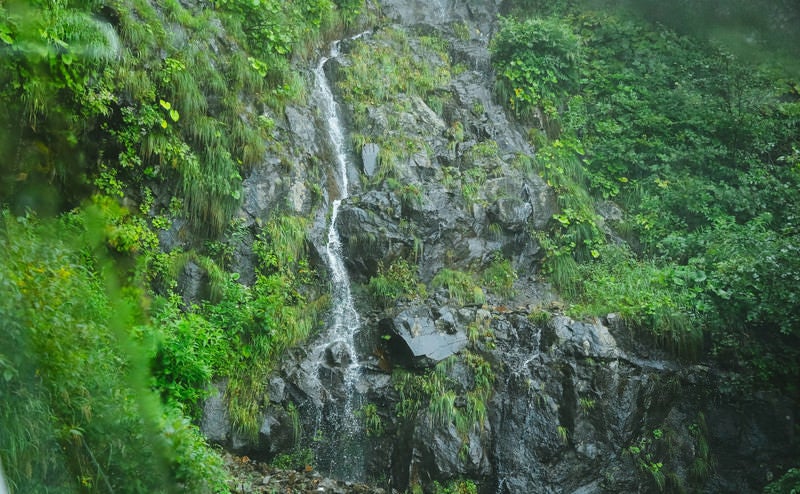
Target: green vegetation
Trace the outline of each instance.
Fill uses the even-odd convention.
[[[232,422],[245,434],[255,436],[259,430],[258,409],[266,394],[267,377],[277,360],[285,350],[305,340],[316,326],[318,314],[326,307],[326,298],[308,299],[304,294],[315,282],[314,274],[310,269],[305,254],[305,222],[302,218],[283,216],[266,225],[253,249],[259,257],[256,280],[250,288],[235,282],[236,275],[229,275],[222,290],[222,298],[216,303],[206,303],[200,312],[214,325],[225,328],[231,349],[224,362],[225,366],[216,369],[215,376],[230,376],[227,392]]]
[[[581,409],[585,412],[589,412],[595,408],[596,402],[594,399],[583,397],[579,399],[579,404]]]
[[[348,54],[350,63],[340,67],[338,84],[343,100],[352,107],[352,128],[351,139],[358,153],[366,142],[380,145],[378,173],[372,179],[377,185],[388,179],[401,180],[396,169],[396,164],[409,159],[417,153],[429,154],[424,136],[409,135],[401,131],[398,116],[417,104],[415,98],[421,98],[429,107],[442,109],[440,93],[451,79],[451,66],[445,42],[438,38],[429,36],[411,37],[402,28],[390,27],[378,31],[368,39],[357,40]],[[370,123],[367,108],[379,106],[387,109],[388,132],[379,131]],[[405,184],[401,193],[405,201],[419,201],[421,197]]]
[[[540,110],[546,118],[556,117],[568,95],[578,88],[579,73],[577,67],[580,50],[580,40],[572,31],[571,27],[556,18],[532,18],[521,21],[505,19],[491,45],[493,60],[499,71],[497,90],[501,97],[517,115],[529,119],[534,118]]]
[[[368,403],[361,407],[356,413],[356,414],[362,421],[364,429],[368,437],[378,437],[384,435],[384,428],[382,419],[378,412],[377,407],[374,403]]]
[[[494,333],[491,327],[492,317],[486,313],[486,315],[479,313],[476,314],[476,319],[467,326],[467,335],[471,344],[476,345],[480,340],[488,341],[489,345],[493,345],[492,339],[494,338]]]
[[[501,297],[506,299],[514,297],[514,290],[513,285],[517,278],[517,274],[512,266],[510,261],[506,259],[499,253],[495,253],[492,258],[489,264],[483,271],[481,276],[484,286]]]
[[[485,295],[482,289],[473,278],[473,276],[465,272],[444,268],[435,275],[431,282],[431,286],[434,288],[442,287],[447,289],[449,297],[461,305],[473,304],[480,305],[485,302]]]
[[[695,481],[704,481],[712,475],[715,466],[715,462],[710,453],[710,449],[707,438],[708,434],[708,428],[704,414],[700,412],[693,423],[689,425],[689,431],[694,443],[693,446],[694,458],[690,472],[690,478]]]
[[[764,493],[767,494],[797,494],[800,490],[800,468],[791,468],[780,478],[766,486]]]
[[[569,442],[569,431],[565,426],[559,425],[556,429],[557,434],[560,441],[563,445],[567,445]]]
[[[342,90],[345,101],[357,105],[355,109],[357,113],[365,111],[368,105],[375,106],[393,101],[399,95],[404,93],[424,98],[430,96],[434,90],[446,84],[450,78],[450,64],[443,40],[431,37],[422,37],[412,40],[402,28],[392,27],[381,30],[368,40],[358,40],[349,55],[351,64],[343,68],[342,78],[336,85]],[[428,55],[438,63],[431,64]],[[422,54],[414,50],[423,50]]]
[[[0,438],[0,455],[13,492],[175,492],[179,483],[195,492],[226,492],[226,478],[219,456],[206,445],[195,426],[191,425],[174,405],[163,406],[149,386],[148,356],[155,351],[142,307],[143,291],[131,285],[120,286],[111,274],[114,266],[104,247],[108,241],[101,227],[108,222],[100,208],[90,208],[88,212],[69,214],[57,220],[41,221],[33,217],[15,217],[5,210],[0,219],[0,244],[5,254],[0,262],[2,339],[0,394],[0,419],[4,433]],[[180,364],[180,371],[189,376],[197,370]]]
[[[273,467],[286,470],[302,470],[314,464],[314,451],[310,448],[298,448],[289,453],[281,453],[276,456],[271,463]]]
[[[697,300],[700,295],[704,274],[690,266],[672,265],[660,266],[655,261],[639,260],[627,249],[605,246],[600,249],[600,259],[595,262],[579,265],[576,270],[578,279],[591,280],[582,287],[581,300],[571,309],[577,314],[599,314],[615,312],[635,327],[641,329],[640,335],[643,340],[649,340],[680,355],[696,356],[702,348],[703,342],[702,321],[693,313],[686,309],[702,302]]]
[[[477,486],[472,480],[458,480],[449,482],[443,486],[438,482],[434,482],[433,487],[433,492],[436,494],[478,494]]]
[[[440,362],[431,370],[419,374],[396,368],[392,375],[394,386],[400,398],[395,411],[399,418],[414,423],[422,413],[433,427],[446,428],[452,424],[459,435],[462,442],[459,454],[461,461],[466,461],[472,433],[481,433],[486,426],[487,414],[487,404],[493,391],[495,376],[490,364],[479,354],[470,350],[462,352],[461,357],[453,356]],[[470,480],[457,480],[443,486],[437,482],[424,486],[438,493],[476,493],[478,487]],[[450,377],[453,366],[463,361],[470,373],[469,382],[465,383]],[[422,485],[412,480],[412,492],[422,492]]]
[[[427,410],[431,421],[438,425],[455,424],[457,429],[463,436],[465,441],[470,430],[474,427],[481,431],[486,419],[486,402],[491,395],[494,375],[490,365],[477,354],[469,352],[465,354],[465,360],[473,375],[473,388],[464,391],[465,405],[456,405],[457,385],[446,375],[455,361],[453,357],[439,363],[434,370],[425,375],[418,375],[399,370],[395,371],[395,389],[400,393],[401,399],[398,405],[397,412],[400,417],[407,418],[415,416],[427,402]]]
[[[595,5],[614,8],[622,8],[648,22],[665,25],[681,33],[722,46],[748,62],[765,63],[789,71],[796,77],[800,72],[799,60],[800,34],[795,27],[800,21],[800,11],[796,3],[767,0],[700,0],[688,5],[676,5],[666,8],[657,0],[631,0],[608,2],[604,0],[591,0]],[[763,55],[769,53],[768,58]]]
[[[524,122],[532,125],[530,136],[538,151],[532,167],[558,192],[559,209],[547,233],[537,237],[546,252],[545,269],[556,287],[573,302],[571,314],[593,316],[616,311],[645,338],[684,356],[712,355],[730,371],[729,392],[739,386],[772,383],[795,392],[798,373],[800,266],[796,250],[800,236],[796,214],[800,200],[800,169],[797,165],[800,139],[800,90],[796,81],[768,64],[744,63],[726,50],[620,14],[599,13],[579,6],[580,2],[543,2],[528,0],[515,3],[490,46],[498,76],[497,93]],[[623,208],[623,218],[609,225],[628,243],[607,243],[607,229],[594,210],[601,200],[613,200]]]
[[[486,303],[486,293],[484,289],[502,298],[510,298],[514,296],[514,290],[513,285],[517,278],[517,274],[510,261],[505,258],[498,251],[492,255],[487,265],[477,273],[473,273],[445,268],[440,270],[431,281],[431,289],[445,288],[450,298],[461,305],[481,305]]]
[[[305,91],[301,78],[289,67],[290,56],[306,53],[322,42],[324,33],[354,19],[362,7],[360,1],[334,3],[328,0],[306,0],[298,2],[219,0],[210,5],[188,8],[173,0],[160,7],[147,0],[118,0],[102,6],[97,2],[50,2],[11,0],[0,7],[0,31],[3,50],[0,99],[6,104],[0,118],[3,126],[20,130],[2,137],[2,155],[15,157],[4,161],[1,171],[4,195],[18,212],[29,206],[52,214],[76,204],[97,186],[107,194],[141,201],[149,184],[158,183],[178,184],[175,196],[183,206],[183,214],[198,228],[219,234],[238,207],[242,172],[262,159],[272,127],[271,110],[280,111],[287,102],[303,98]],[[243,102],[242,93],[251,94],[255,101]],[[267,105],[265,114],[254,107]]]
[[[626,450],[635,460],[638,467],[641,471],[650,473],[654,483],[659,492],[663,492],[666,484],[666,477],[663,470],[664,464],[660,461],[656,461],[653,450],[655,449],[654,443],[659,441],[663,438],[663,433],[659,428],[653,431],[652,437],[643,436],[638,443],[629,446]]]
[[[290,66],[291,57],[305,57],[333,30],[355,25],[364,2],[316,0],[295,2],[222,0],[191,5],[173,0],[53,1],[8,0],[0,3],[0,126],[9,131],[0,133],[0,243],[3,253],[0,263],[0,374],[0,457],[13,492],[229,492],[220,454],[208,447],[194,424],[213,379],[227,377],[231,419],[241,432],[252,435],[258,430],[256,415],[266,399],[265,377],[282,353],[310,335],[326,302],[306,258],[306,219],[275,212],[270,220],[256,227],[257,281],[245,287],[229,269],[237,244],[249,233],[232,217],[240,205],[242,175],[262,160],[268,148],[290,165],[279,142],[270,140],[285,104],[304,98],[304,82]],[[177,293],[177,277],[189,262],[204,270],[209,281],[204,300],[190,306]],[[175,227],[199,241],[164,253],[158,235]]]
[[[105,248],[120,254],[135,255],[142,242],[119,240],[150,232],[138,222],[129,223],[114,201],[97,201],[84,212],[76,212],[46,223],[4,212],[0,241],[10,256],[3,263],[3,292],[10,305],[2,309],[6,337],[14,338],[3,348],[23,350],[0,356],[6,386],[3,395],[20,397],[1,410],[4,429],[10,432],[0,445],[15,491],[39,492],[39,482],[58,482],[59,489],[69,490],[73,478],[79,478],[82,486],[126,492],[170,492],[170,482],[180,482],[196,492],[225,492],[226,478],[218,454],[207,447],[196,428],[186,417],[198,419],[200,400],[208,395],[211,378],[227,376],[231,418],[243,433],[254,434],[258,432],[257,409],[265,398],[266,377],[283,351],[305,339],[316,324],[316,316],[326,299],[309,300],[300,292],[314,280],[305,257],[305,223],[302,218],[282,217],[265,225],[255,249],[260,259],[257,279],[251,288],[240,284],[209,258],[179,253],[155,254],[152,246],[141,252],[141,260],[132,272],[102,253]],[[182,308],[182,299],[173,293],[175,267],[193,259],[209,273],[211,299],[202,305]],[[132,283],[113,289],[115,280],[104,276],[112,270],[161,285],[168,295],[158,295]],[[144,467],[161,473],[141,480],[136,472]],[[68,449],[70,461],[62,457],[58,447]],[[36,451],[54,450],[43,457]]]
[[[386,269],[381,263],[378,268],[378,274],[370,278],[368,286],[369,291],[378,305],[387,308],[395,305],[399,299],[411,299],[425,297],[426,293],[425,285],[419,282],[417,275],[406,260],[401,258],[395,261]]]
[[[363,0],[216,0],[209,2],[130,0],[7,0],[0,2],[0,198],[0,457],[14,492],[227,492],[220,455],[206,444],[194,424],[213,379],[226,378],[230,417],[239,431],[252,437],[258,432],[258,414],[267,401],[266,378],[283,352],[310,336],[326,303],[306,252],[307,219],[275,211],[270,219],[252,227],[258,260],[254,282],[247,287],[229,270],[247,228],[232,218],[240,205],[242,177],[270,151],[288,172],[296,166],[278,137],[285,105],[305,99],[304,81],[290,65],[307,57],[334,32],[355,27],[364,8]],[[579,10],[574,2],[517,1],[491,44],[497,75],[497,94],[529,129],[537,157],[517,156],[512,164],[519,172],[540,174],[557,192],[559,210],[539,240],[546,256],[545,273],[572,302],[571,314],[590,316],[616,312],[644,338],[683,356],[710,355],[725,366],[722,393],[773,384],[795,393],[800,361],[800,227],[800,84],[774,66],[748,65],[724,49],[622,16]],[[400,115],[424,103],[440,116],[447,106],[446,85],[464,66],[452,66],[445,42],[433,36],[411,37],[402,29],[387,28],[352,44],[351,63],[340,67],[339,92],[352,109],[354,148],[373,142],[380,145],[380,169],[371,181],[400,198],[405,230],[416,229],[408,217],[425,201],[420,186],[400,175],[398,162],[430,153],[423,135],[402,135]],[[469,326],[471,349],[463,354],[472,381],[466,390],[449,378],[450,360],[424,376],[395,371],[401,418],[423,414],[437,425],[453,424],[462,437],[483,429],[494,374],[474,348],[492,333],[485,318]],[[472,273],[443,268],[431,282],[460,304],[484,304],[488,294],[512,298],[516,275],[509,261],[498,254]],[[443,182],[469,205],[481,202],[483,185],[498,171],[499,145],[487,139],[464,151],[462,162],[442,170]],[[371,278],[368,289],[381,305],[426,295],[411,262],[400,258]],[[660,490],[670,487],[670,474],[655,450],[670,434],[653,431],[626,450]],[[695,453],[690,479],[700,482],[714,471],[703,416],[689,427]],[[190,306],[177,294],[177,276],[189,262],[201,268],[209,280],[205,298]],[[605,225],[596,212],[600,200],[616,201],[625,211],[621,220]],[[368,404],[359,411],[370,436],[385,433],[376,405]],[[209,238],[163,253],[159,234]],[[311,464],[311,450],[298,448],[276,462],[296,468]],[[444,133],[453,152],[465,143],[465,124],[454,122]],[[768,488],[768,493],[796,488],[798,475],[794,468]],[[389,132],[374,132],[368,107],[384,108]],[[463,481],[433,488],[442,492],[475,492],[474,483]],[[472,37],[468,23],[450,26],[462,41]],[[477,100],[468,109],[480,117],[486,110]],[[590,413],[594,400],[580,398],[581,410]],[[609,242],[609,226],[626,242]],[[530,318],[544,324],[550,315],[541,311]],[[288,410],[298,437],[297,409]],[[323,195],[319,185],[308,185],[318,201]],[[557,435],[568,443],[569,432],[559,425]],[[502,227],[492,225],[489,233],[499,239]]]

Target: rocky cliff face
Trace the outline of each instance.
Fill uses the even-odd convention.
[[[541,251],[536,236],[558,211],[554,193],[524,162],[536,152],[494,98],[487,44],[500,4],[482,1],[381,2],[389,23],[379,29],[401,25],[416,53],[425,53],[418,37],[434,35],[447,41],[449,60],[462,68],[435,92],[441,107],[434,109],[421,96],[402,92],[389,101],[372,101],[360,110],[340,86],[338,96],[347,120],[365,134],[424,144],[394,160],[393,182],[381,178],[374,147],[352,153],[350,197],[342,204],[337,225],[351,278],[363,284],[400,258],[411,260],[429,293],[379,308],[363,290],[357,298],[364,319],[358,341],[362,370],[357,388],[363,401],[354,418],[363,422],[364,477],[402,491],[415,485],[431,489],[434,481],[472,480],[482,492],[758,492],[793,448],[795,424],[792,405],[772,395],[738,396],[723,392],[713,368],[682,363],[636,345],[625,327],[613,314],[601,321],[578,322],[561,315],[557,298],[537,274]],[[323,121],[312,105],[287,108],[276,130],[276,142],[287,143],[244,180],[244,205],[239,216],[247,226],[263,221],[277,205],[319,218],[311,235],[323,261],[325,215],[332,197],[339,197]],[[327,386],[320,390],[303,361],[307,353],[302,347],[289,355],[270,383],[259,439],[243,439],[231,431],[221,396],[207,400],[203,428],[210,439],[252,456],[269,458],[302,445],[314,445],[325,403],[339,400],[345,363],[332,346],[323,365]],[[511,290],[480,290],[477,297],[459,300],[452,285],[431,283],[443,269],[468,273],[484,273],[496,259],[506,259],[517,275]],[[246,235],[236,243],[242,282],[252,275],[252,239]],[[336,83],[350,63],[347,43],[342,56],[328,64],[328,75]],[[358,40],[377,52],[394,46],[379,33]]]

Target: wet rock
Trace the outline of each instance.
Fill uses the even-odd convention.
[[[587,323],[575,321],[565,316],[557,316],[552,319],[550,326],[552,331],[548,333],[548,337],[554,339],[553,343],[566,352],[577,356],[588,357],[613,358],[619,357],[621,353],[614,338],[605,326],[599,323]]]
[[[352,358],[349,347],[343,342],[337,341],[329,345],[325,350],[325,356],[327,365],[334,367],[343,367],[348,365],[352,362]]]
[[[394,318],[382,320],[380,324],[383,332],[391,337],[389,343],[393,358],[400,362],[419,367],[429,367],[465,348],[469,340],[464,332],[457,330],[453,333],[442,332],[437,327],[431,311],[427,307],[417,306],[403,311]]]
[[[273,493],[277,492],[298,493],[357,494],[387,494],[387,490],[381,487],[357,482],[348,482],[324,477],[309,465],[299,470],[291,470],[275,468],[264,462],[252,459],[246,456],[238,456],[227,454],[223,458],[225,467],[232,474],[232,479],[229,484],[230,491],[240,494]]]
[[[178,291],[182,296],[184,302],[187,306],[196,303],[206,300],[210,297],[210,291],[208,273],[194,261],[191,260],[187,262],[178,278]]]
[[[393,193],[378,191],[371,191],[358,198],[357,202],[349,202],[342,205],[337,222],[339,235],[347,249],[348,256],[345,260],[349,269],[356,275],[360,274],[366,277],[377,272],[377,267],[381,262],[388,266],[390,260],[409,252],[413,249],[413,239],[399,229],[399,220],[402,206],[398,198]]]
[[[314,120],[308,108],[287,106],[284,112],[290,128],[295,135],[298,142],[305,143],[308,147],[307,149],[310,154],[316,152],[316,142],[317,138]]]
[[[269,380],[268,393],[270,401],[274,403],[281,403],[285,398],[285,391],[286,385],[283,379],[278,376],[272,376]]]
[[[267,407],[267,409],[263,416],[262,424],[259,430],[258,446],[253,453],[271,457],[281,451],[289,450],[295,443],[295,434],[300,432],[294,430],[293,420],[283,408],[276,406]]]
[[[492,206],[490,210],[490,215],[505,229],[509,231],[516,232],[522,231],[527,224],[528,220],[532,213],[533,209],[530,203],[524,201],[519,198],[509,197],[504,197],[497,200]]]
[[[411,469],[424,475],[432,475],[444,481],[460,477],[482,479],[490,476],[492,470],[487,452],[484,448],[481,431],[472,428],[465,439],[452,423],[446,426],[432,426],[428,416],[418,422],[417,428],[414,432],[414,448]]]
[[[618,205],[611,201],[606,200],[598,203],[595,208],[597,212],[606,222],[613,221],[621,221],[623,218],[623,213],[621,209]]]
[[[379,154],[379,146],[374,143],[368,143],[362,147],[362,161],[364,173],[369,177],[373,177],[376,171],[378,154]]]
[[[200,425],[200,429],[208,440],[217,444],[226,445],[230,439],[231,429],[231,425],[224,396],[227,385],[226,381],[222,381],[214,384],[215,391],[205,400],[203,407],[203,415]]]
[[[455,334],[458,330],[458,323],[454,314],[450,307],[438,307],[434,308],[432,313],[436,319],[435,322],[436,330],[450,334]]]
[[[186,248],[191,237],[191,233],[189,230],[189,224],[186,219],[178,217],[179,218],[173,218],[169,229],[165,230],[158,229],[157,232],[160,247],[166,252],[169,252],[177,248]]]

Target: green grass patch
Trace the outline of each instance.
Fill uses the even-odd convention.
[[[698,309],[702,287],[699,283],[705,275],[687,268],[679,269],[673,266],[660,267],[656,263],[637,260],[630,251],[618,246],[610,246],[602,249],[599,261],[577,266],[577,278],[582,280],[576,304],[570,309],[570,313],[577,316],[600,316],[612,312],[618,313],[627,323],[636,328],[642,337],[684,356],[697,356],[702,349],[703,341],[702,319]]]
[[[479,305],[485,303],[485,295],[482,289],[475,281],[472,275],[461,271],[444,268],[435,275],[431,282],[432,288],[445,288],[448,292],[450,298],[456,301],[459,305],[475,304]]]

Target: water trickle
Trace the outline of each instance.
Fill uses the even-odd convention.
[[[510,367],[512,370],[512,375],[519,379],[524,379],[530,374],[529,365],[540,356],[540,344],[542,331],[541,327],[536,327],[532,335],[532,348],[529,350],[522,349],[509,355]]]
[[[512,434],[516,433],[518,437],[525,437],[535,434],[533,429],[537,426],[534,418],[538,412],[534,405],[539,392],[536,376],[536,362],[540,361],[541,349],[542,326],[530,326],[530,334],[525,337],[526,344],[514,345],[505,355],[509,371],[509,377],[505,394],[507,398],[501,408],[501,413],[505,416],[512,415],[518,420],[521,416],[526,418],[520,422],[521,426],[519,430],[513,430]],[[517,486],[513,485],[513,481],[519,468],[516,459],[527,457],[521,449],[525,447],[524,442],[517,442],[512,446],[508,447],[506,453],[497,452],[495,468],[497,475],[497,482],[495,494],[508,494],[518,491]],[[494,432],[503,436],[502,426]],[[501,424],[514,422],[513,418],[507,421],[501,420]]]
[[[321,395],[325,397],[317,411],[316,452],[318,468],[330,475],[349,480],[362,480],[364,475],[364,458],[361,444],[363,433],[360,422],[355,415],[361,400],[356,388],[361,372],[355,345],[355,337],[360,328],[360,319],[354,305],[349,278],[343,259],[341,242],[336,226],[340,205],[349,195],[348,164],[342,120],[324,70],[327,61],[339,55],[339,42],[334,42],[328,56],[321,59],[314,70],[315,83],[319,105],[326,123],[328,134],[336,156],[337,178],[340,197],[332,202],[326,245],[326,259],[331,275],[331,297],[332,309],[327,329],[317,346],[310,354],[315,363]]]

